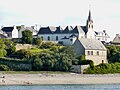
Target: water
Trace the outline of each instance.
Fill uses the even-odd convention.
[[[109,85],[106,84],[104,85],[40,85],[26,86],[0,86],[0,90],[120,90],[120,85],[118,84],[107,84]]]

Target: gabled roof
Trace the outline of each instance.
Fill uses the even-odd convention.
[[[50,26],[49,27],[50,30],[53,34],[56,30],[56,27]]]
[[[74,34],[73,34],[69,37],[78,37]]]
[[[89,31],[87,31],[87,27],[85,26],[81,26],[82,30],[86,33],[85,34]]]
[[[8,37],[2,34],[0,34],[0,38],[6,38]]]
[[[60,27],[56,27],[56,31],[53,33],[58,34],[62,33],[63,29],[59,26]]]
[[[86,50],[106,50],[105,46],[101,43],[102,42],[96,39],[89,39],[85,38],[81,38],[76,40],[77,41],[79,41],[83,46]]]
[[[52,34],[52,32],[49,27],[41,27],[38,33],[39,34]]]
[[[98,31],[100,32],[95,31],[96,36],[102,34],[100,35],[105,35],[106,38],[110,38],[110,37],[106,32],[105,30],[101,31],[102,32]]]
[[[2,31],[7,32],[12,32],[14,28],[15,27],[4,27],[3,26]]]
[[[73,33],[85,33],[81,27],[82,26],[77,26],[70,32]]]
[[[118,34],[115,35],[117,36],[113,39],[112,43],[120,43],[120,35]]]
[[[73,29],[73,27],[71,26],[67,26],[62,33],[71,33],[71,32]]]

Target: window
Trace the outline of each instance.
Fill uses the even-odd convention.
[[[70,41],[73,41],[73,39],[70,39]]]
[[[91,51],[91,55],[93,55],[93,51]]]
[[[56,41],[58,41],[58,36],[56,36]]]
[[[48,36],[48,41],[50,41],[50,36]]]
[[[41,36],[42,41],[43,40],[43,36]]]
[[[88,55],[90,55],[90,51],[87,51]]]
[[[99,55],[99,51],[97,51],[97,55]]]

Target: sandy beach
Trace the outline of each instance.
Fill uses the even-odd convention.
[[[29,85],[33,84],[31,85],[36,84],[116,84],[120,83],[120,74],[109,74],[101,75],[103,74],[95,75],[90,75],[76,74],[73,73],[69,74],[0,74],[0,85]]]

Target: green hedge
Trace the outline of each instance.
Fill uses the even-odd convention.
[[[20,71],[28,71],[32,70],[31,62],[30,61],[26,61],[18,59],[6,58],[0,58],[0,64],[6,65],[11,69],[9,70]]]
[[[110,64],[101,64],[96,66],[92,68],[90,68],[90,67],[84,70],[84,74],[103,74],[116,73],[120,73],[120,63],[114,63]]]

